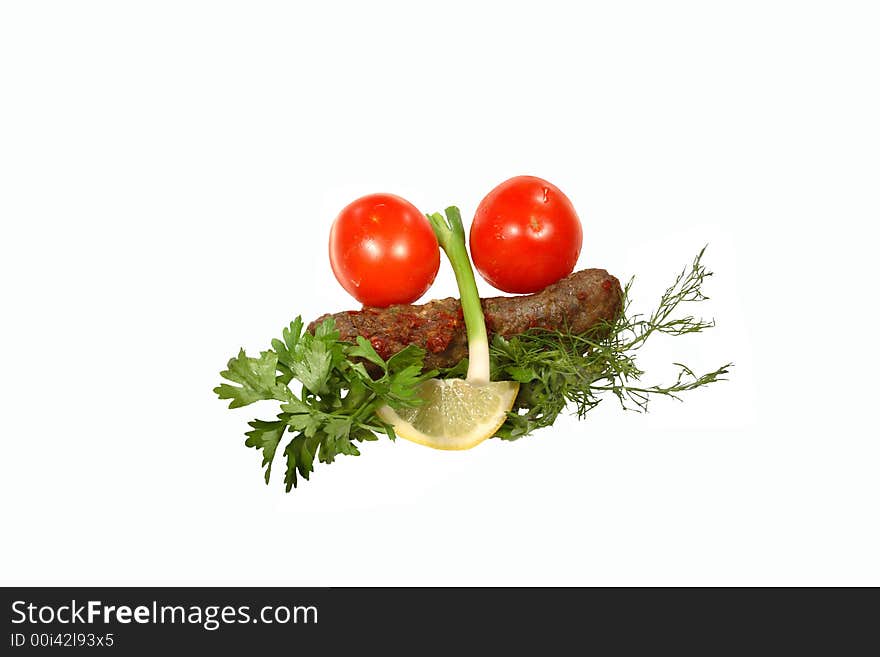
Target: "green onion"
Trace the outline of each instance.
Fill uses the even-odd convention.
[[[484,315],[482,309],[471,263],[466,247],[464,230],[459,209],[455,205],[445,209],[446,217],[437,212],[427,216],[441,247],[447,254],[458,284],[461,305],[467,333],[469,358],[466,380],[476,385],[488,383],[490,379],[490,369],[489,348]]]

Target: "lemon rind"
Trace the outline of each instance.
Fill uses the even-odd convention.
[[[511,391],[510,403],[499,416],[474,428],[461,438],[457,438],[454,443],[438,444],[438,437],[430,436],[412,426],[410,422],[404,420],[389,406],[384,406],[377,411],[380,418],[392,425],[396,434],[400,437],[416,444],[444,451],[461,451],[473,448],[493,436],[498,429],[503,425],[507,417],[507,413],[512,407],[518,393],[519,387],[518,383]]]

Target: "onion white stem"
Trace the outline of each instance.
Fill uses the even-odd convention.
[[[466,380],[470,383],[479,385],[490,382],[490,371],[489,348],[485,321],[473,272],[465,241],[464,228],[458,208],[451,206],[445,210],[446,216],[436,213],[427,216],[441,247],[448,257],[458,284],[462,310],[467,332],[469,360]]]

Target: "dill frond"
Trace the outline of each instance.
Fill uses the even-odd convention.
[[[714,320],[706,320],[681,312],[683,305],[707,300],[702,285],[712,274],[702,263],[705,246],[689,266],[684,268],[663,294],[655,309],[648,315],[630,313],[632,279],[624,286],[622,312],[614,321],[601,323],[585,334],[573,334],[564,330],[535,329],[509,339],[496,335],[490,347],[493,377],[519,381],[521,385],[514,409],[495,436],[511,441],[553,424],[560,413],[570,407],[580,419],[599,404],[606,393],[614,395],[624,409],[645,412],[652,397],[665,396],[680,400],[679,394],[725,379],[733,363],[728,363],[712,371],[699,375],[686,365],[674,362],[678,369],[677,378],[672,384],[642,385],[641,378],[645,374],[636,363],[637,353],[654,333],[678,336],[702,332],[714,326]]]

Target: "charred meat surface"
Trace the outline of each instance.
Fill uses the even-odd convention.
[[[365,307],[359,311],[349,311],[323,315],[309,325],[308,330],[314,333],[315,325],[332,317],[343,341],[352,341],[359,335],[370,341],[381,357],[387,359],[410,344],[416,344],[426,350],[424,365],[428,369],[453,367],[467,355],[467,337],[459,299],[445,298],[418,305],[393,305],[386,308]],[[494,297],[481,300],[489,339],[496,333],[508,338],[533,328],[566,329],[573,333],[583,333],[602,320],[613,320],[621,310],[622,290],[618,279],[601,269],[589,269],[576,272],[535,294],[509,297]]]

